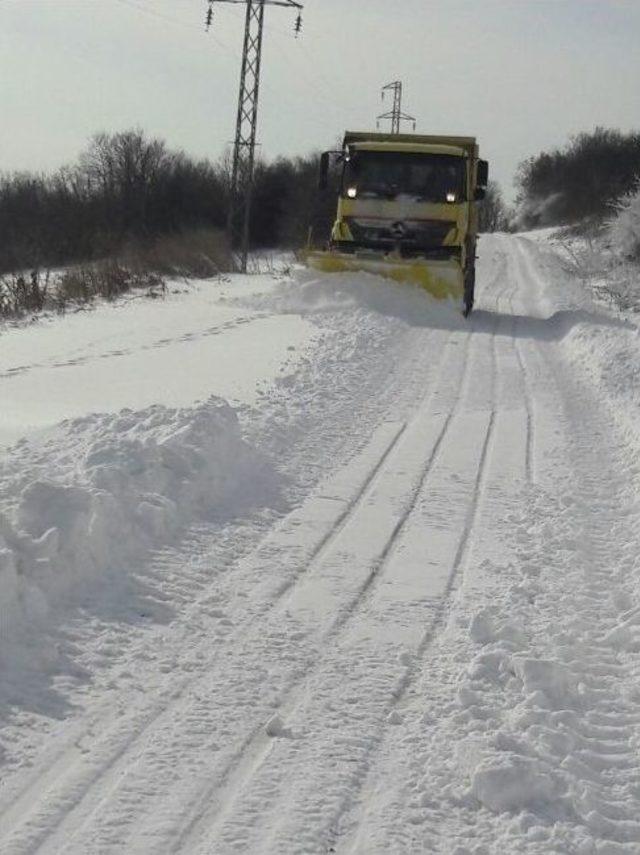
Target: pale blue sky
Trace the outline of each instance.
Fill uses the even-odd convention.
[[[267,10],[259,136],[264,155],[297,154],[332,145],[344,129],[375,128],[375,115],[387,108],[378,98],[381,85],[398,77],[404,81],[406,111],[418,117],[418,131],[475,134],[508,195],[517,161],[546,147],[562,144],[570,134],[600,125],[640,129],[640,0],[307,0],[302,37],[293,39],[293,13],[276,7]],[[74,159],[92,132],[139,126],[194,155],[219,156],[234,134],[243,7],[218,4],[212,34],[204,34],[205,0],[0,0],[0,170],[51,169]]]

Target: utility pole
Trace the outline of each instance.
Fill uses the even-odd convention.
[[[402,121],[409,121],[413,122],[413,129],[415,132],[416,126],[416,118],[402,112],[402,81],[395,81],[382,87],[381,94],[382,100],[384,100],[385,90],[393,90],[393,106],[391,111],[377,116],[377,127],[380,128],[380,120],[391,120],[391,134],[400,134]]]
[[[246,8],[245,25],[235,137],[234,141],[228,222],[228,231],[232,248],[239,248],[240,270],[246,274],[249,246],[249,232],[254,173],[260,77],[265,6],[271,5],[297,9],[298,13],[294,27],[295,36],[300,33],[302,26],[301,10],[302,4],[293,0],[208,0],[206,22],[207,30],[211,28],[214,3],[244,4]]]

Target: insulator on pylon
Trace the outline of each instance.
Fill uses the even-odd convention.
[[[300,33],[302,28],[302,18],[301,14],[298,14],[295,24],[294,30],[296,38]]]

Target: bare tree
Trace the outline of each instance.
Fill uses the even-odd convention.
[[[486,191],[486,196],[479,206],[479,230],[482,232],[492,232],[505,230],[508,224],[507,212],[500,186],[496,181],[489,181]]]

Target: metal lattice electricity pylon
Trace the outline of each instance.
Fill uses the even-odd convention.
[[[393,92],[393,107],[391,111],[377,116],[377,127],[380,127],[380,120],[391,120],[391,134],[399,134],[401,129],[401,122],[405,121],[409,121],[413,123],[413,129],[415,132],[416,124],[416,118],[402,112],[402,81],[395,81],[384,86],[381,91],[382,99],[384,100],[385,91],[391,89]]]
[[[214,3],[241,3],[246,6],[245,27],[235,136],[233,153],[228,221],[228,230],[233,249],[238,249],[241,271],[246,272],[249,247],[249,234],[254,171],[262,47],[265,6],[272,5],[303,10],[302,4],[293,0],[208,0],[206,24],[208,30],[212,22]],[[296,36],[300,33],[302,24],[301,14],[299,10],[294,29]]]

